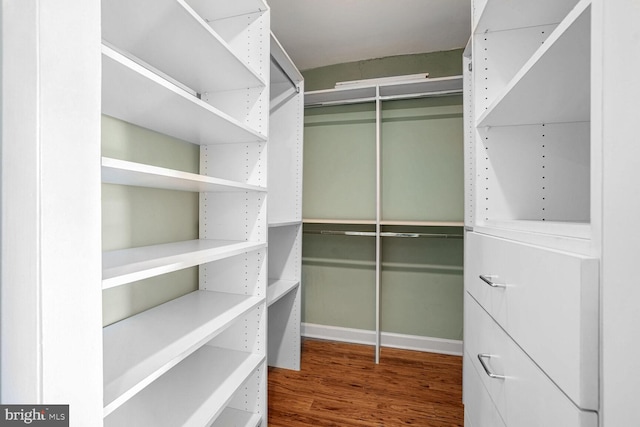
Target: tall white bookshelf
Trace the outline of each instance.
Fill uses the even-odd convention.
[[[268,312],[268,366],[300,370],[301,274],[302,229],[302,192],[303,114],[304,80],[302,76],[275,37],[271,35],[271,77],[269,160],[268,170],[269,176],[269,206],[268,210],[269,224],[269,259],[268,270],[269,282],[267,290]]]
[[[199,239],[109,251],[103,254],[103,290],[198,265],[200,289],[103,328],[104,379],[104,425],[230,425],[253,426],[266,423],[267,213],[267,149],[269,90],[269,8],[262,0],[232,2],[178,1],[102,1],[102,113],[200,146],[200,172],[196,174],[111,158],[102,157],[102,179],[105,183],[200,193]]]

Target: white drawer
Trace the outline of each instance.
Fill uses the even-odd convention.
[[[506,427],[482,382],[481,378],[472,365],[469,357],[464,357],[463,363],[464,383],[463,381],[465,417],[465,427]]]
[[[598,410],[598,263],[596,259],[546,249],[470,232],[466,234],[465,251],[465,288],[519,345],[580,408]],[[492,287],[480,279],[480,275],[488,276],[498,287]]]
[[[469,294],[465,293],[465,357],[476,371],[506,426],[515,427],[546,427],[551,426],[574,427],[597,427],[597,413],[581,410],[550,380],[495,322]],[[466,369],[465,374],[465,385],[472,384],[471,369]],[[465,403],[471,400],[472,396],[467,394]],[[482,363],[478,355],[483,355],[482,360],[486,367]],[[473,418],[474,426],[479,422]],[[498,375],[493,379],[489,374]]]

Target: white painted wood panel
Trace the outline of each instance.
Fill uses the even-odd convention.
[[[465,336],[477,336],[477,339],[465,343],[465,353],[477,372],[506,425],[522,427],[556,426],[571,427],[596,427],[598,422],[597,413],[581,410],[572,402],[508,336],[469,294],[465,294],[466,320],[465,326],[469,329]],[[485,354],[484,360],[490,373],[498,375],[505,378],[490,378],[477,357]]]
[[[181,426],[199,426],[208,425],[220,415],[234,394],[254,371],[264,362],[263,355],[232,351],[205,345],[157,380],[136,396],[105,419],[104,425],[118,427],[151,425],[172,427]]]
[[[558,26],[538,50],[534,53],[487,109],[477,119],[479,127],[492,126],[585,121],[589,121],[590,105],[590,0],[582,0]]]
[[[182,297],[104,328],[104,391],[105,417],[155,380],[164,374],[204,343],[222,332],[241,316],[262,302],[262,298],[249,296],[206,291],[196,291]]]
[[[201,240],[196,240],[133,248],[104,252],[102,264],[103,268],[102,281],[103,289],[128,283],[150,277],[174,271],[252,251],[265,247],[265,242],[255,242],[220,240]]]
[[[578,0],[543,0],[534,2],[524,1],[502,0],[493,0],[489,1],[483,0],[474,2],[475,7],[474,14],[474,26],[473,33],[480,34],[490,31],[499,31],[516,28],[521,28],[553,23],[559,23],[569,12],[576,4]]]
[[[103,76],[102,89],[102,112],[107,115],[190,142],[198,144],[253,142],[266,140],[266,134],[249,128],[236,119],[215,108],[188,92],[145,68],[103,44],[102,69]]]
[[[467,233],[466,248],[473,256],[467,258],[465,274],[465,287],[483,306],[516,342],[579,407],[594,410],[598,408],[598,280],[598,263],[596,259],[559,252],[474,233]],[[490,278],[499,287],[491,287],[479,278],[480,274]]]
[[[266,187],[262,187],[224,179],[211,177],[128,161],[104,157],[102,157],[102,181],[106,183],[184,191],[199,192],[240,191],[259,191],[266,192]]]
[[[473,420],[473,427],[505,427],[505,424],[493,403],[488,392],[485,388],[480,377],[483,373],[477,372],[471,361],[471,355],[465,355],[463,362],[464,378],[463,388],[465,393],[464,406],[465,404],[465,427],[471,426],[471,420]],[[466,416],[468,412],[469,417]]]
[[[264,80],[235,55],[228,44],[183,0],[111,0],[102,2],[102,35],[104,40],[131,54],[167,74],[198,93],[212,92],[266,85]]]

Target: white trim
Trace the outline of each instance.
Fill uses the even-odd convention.
[[[382,332],[381,335],[381,347],[388,347],[452,355],[462,356],[463,352],[463,341],[421,336]],[[375,345],[376,337],[376,332],[374,331],[315,324],[307,323],[301,323],[301,334],[303,337],[370,345]]]

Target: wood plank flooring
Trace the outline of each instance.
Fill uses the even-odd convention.
[[[463,426],[462,385],[462,357],[387,348],[382,348],[379,366],[375,364],[373,347],[369,346],[304,339],[300,372],[270,367],[268,377],[269,427],[335,426],[340,427],[364,426],[387,427],[410,425],[414,426],[437,427]]]

